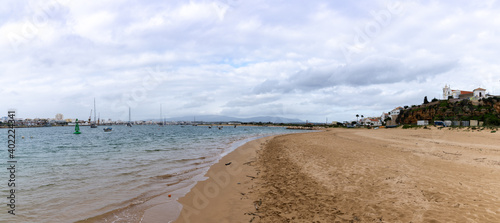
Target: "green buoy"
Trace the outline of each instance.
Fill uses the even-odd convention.
[[[80,134],[82,133],[78,130],[81,130],[79,128],[78,119],[76,119],[76,123],[75,130],[74,134]]]

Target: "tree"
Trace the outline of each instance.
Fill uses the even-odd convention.
[[[433,98],[431,102],[435,102],[439,100],[437,98]]]
[[[428,104],[429,102],[427,98],[427,96],[425,96],[424,99],[424,104]]]
[[[357,119],[356,123],[358,123],[359,114],[356,114]]]

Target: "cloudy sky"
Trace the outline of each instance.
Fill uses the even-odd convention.
[[[265,116],[279,116],[321,122],[326,119],[342,121],[355,119],[355,115],[376,116],[395,107],[422,103],[424,96],[442,98],[442,86],[449,84],[453,89],[472,90],[478,87],[486,88],[489,93],[500,95],[500,3],[494,0],[476,1],[431,1],[423,0],[407,1],[273,0],[194,0],[190,1],[164,0],[115,0],[93,1],[63,0],[29,0],[25,1],[3,0],[0,10],[0,113],[15,107],[22,118],[53,118],[60,112],[67,118],[87,119],[95,97],[101,118],[128,120],[128,106],[132,108],[133,120],[159,118],[160,103],[165,117],[200,115],[224,115],[240,117]]]

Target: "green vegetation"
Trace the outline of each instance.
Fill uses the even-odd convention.
[[[490,125],[499,126],[500,124],[500,119],[499,117],[492,114],[485,114],[484,116],[483,114],[482,120],[483,120],[485,125]]]
[[[431,123],[435,120],[467,121],[476,120],[483,123],[484,126],[500,126],[500,97],[483,99],[478,101],[464,100],[433,100],[434,103],[430,103],[424,106],[413,105],[408,109],[403,110],[400,115],[396,120],[398,123],[405,124],[416,124],[418,120],[429,120]]]
[[[410,129],[415,128],[416,129],[421,128],[424,126],[414,125],[410,125],[406,124],[401,128],[406,129]]]
[[[448,101],[441,101],[439,105],[441,107],[448,107],[449,104]]]

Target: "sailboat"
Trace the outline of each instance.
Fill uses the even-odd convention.
[[[93,128],[97,128],[96,119],[96,112],[95,97],[94,99],[94,121],[95,122],[91,123],[90,127]]]
[[[194,115],[194,119],[192,125],[193,126],[198,126],[196,123],[196,119]]]
[[[160,122],[158,124],[159,126],[163,126],[164,124],[164,120],[162,114],[162,104],[160,104]]]
[[[129,120],[127,124],[127,127],[132,127],[131,120],[131,109],[129,106]]]

